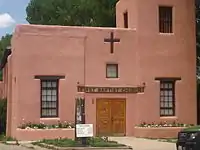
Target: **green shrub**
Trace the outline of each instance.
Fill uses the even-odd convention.
[[[36,145],[43,146],[42,143],[49,145],[52,145],[60,147],[79,147],[84,146],[79,142],[81,142],[80,139],[77,141],[71,139],[63,138],[65,139],[59,138],[61,139],[48,139],[50,140],[45,139],[39,142],[32,143]],[[120,144],[114,141],[105,140],[102,138],[98,137],[94,137],[92,138],[87,138],[87,146],[92,147],[122,147],[126,145]]]
[[[0,81],[3,81],[3,72],[4,71],[0,70]]]
[[[195,131],[193,132],[200,131],[200,125],[196,125],[198,126],[195,126],[183,129],[183,131],[193,131],[191,132]]]
[[[0,134],[6,134],[6,128],[7,114],[7,100],[5,99],[0,99]]]

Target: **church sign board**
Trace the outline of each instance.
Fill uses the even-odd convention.
[[[76,124],[76,137],[93,137],[93,124]]]
[[[134,94],[139,93],[144,93],[144,90],[145,86],[131,87],[102,87],[86,86],[78,86],[77,88],[78,92],[91,93],[136,93]]]

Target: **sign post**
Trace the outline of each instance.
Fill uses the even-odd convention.
[[[85,146],[87,145],[87,137],[93,137],[93,125],[91,124],[85,124],[85,99],[81,98],[77,98],[76,100],[75,107],[75,140],[77,141],[79,137],[81,140],[82,145]]]
[[[82,118],[81,123],[84,124],[85,124],[85,99],[81,99],[81,114]],[[82,145],[85,146],[87,145],[87,141],[86,137],[81,137],[82,141],[81,139],[82,143]],[[80,130],[79,128],[78,132]],[[77,135],[78,135],[78,134],[77,133]]]

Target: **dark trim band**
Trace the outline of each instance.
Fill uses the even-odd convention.
[[[52,75],[54,76],[40,75],[35,75],[34,79],[35,77],[35,79],[46,80],[54,80],[65,79],[65,78],[64,74],[63,76],[56,76]]]
[[[156,77],[155,80],[164,81],[174,81],[181,80],[181,77]]]

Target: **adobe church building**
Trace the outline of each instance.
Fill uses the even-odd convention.
[[[196,100],[196,52],[195,29],[195,0],[120,0],[116,6],[116,14],[117,28],[63,26],[31,25],[17,25],[12,40],[11,49],[6,51],[1,62],[1,69],[3,69],[4,97],[7,97],[8,102],[7,125],[7,135],[17,138],[24,135],[19,135],[17,128],[25,121],[35,123],[56,123],[60,121],[74,122],[75,114],[75,99],[81,97],[85,99],[86,123],[94,124],[94,135],[115,135],[134,136],[134,127],[142,122],[153,123],[151,122],[176,121],[188,124],[196,124],[197,117]]]

